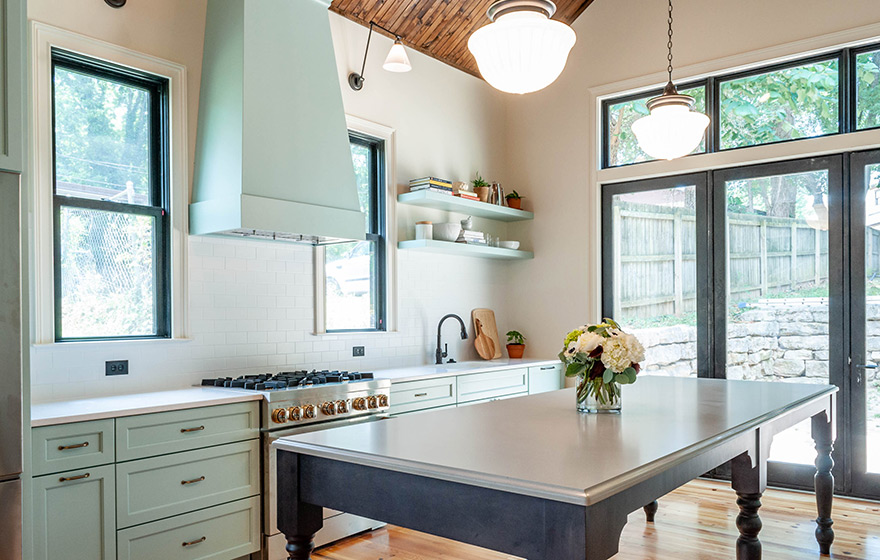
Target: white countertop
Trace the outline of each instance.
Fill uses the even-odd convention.
[[[194,387],[177,390],[133,394],[76,400],[33,404],[31,408],[31,426],[35,427],[127,416],[255,400],[263,398],[261,393],[206,387]],[[450,364],[418,366],[374,371],[375,378],[390,379],[393,383],[398,382],[477,373],[517,367],[529,367],[556,364],[559,360],[509,359],[500,359],[489,361],[473,361]]]
[[[393,383],[442,377],[462,375],[522,367],[534,367],[559,364],[559,359],[546,360],[528,359],[512,359],[508,358],[488,361],[469,361],[450,364],[417,366],[393,369],[377,370],[373,373],[376,378],[390,379]]]
[[[646,476],[669,469],[716,446],[740,437],[780,416],[825,398],[837,390],[834,386],[645,376],[635,384],[622,386],[623,414],[584,414],[576,411],[574,388],[452,409],[431,411],[281,438],[273,444],[279,449],[351,463],[582,505],[595,503],[642,480]]]
[[[152,413],[206,406],[228,404],[262,399],[262,394],[208,387],[195,387],[185,389],[157,392],[124,395],[68,401],[63,401],[31,405],[31,426],[35,427]]]

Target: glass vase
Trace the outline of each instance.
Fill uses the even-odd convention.
[[[622,404],[621,397],[621,385],[615,382],[605,383],[602,378],[588,379],[586,375],[578,376],[576,395],[576,404],[578,412],[589,413],[620,413]]]

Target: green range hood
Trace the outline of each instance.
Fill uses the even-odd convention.
[[[360,208],[329,22],[329,0],[208,0],[192,202],[190,206],[190,233],[198,235],[215,234],[299,242],[313,245],[365,239],[365,218]]]

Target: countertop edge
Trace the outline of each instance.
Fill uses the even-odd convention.
[[[82,401],[63,401],[43,403],[32,405],[32,413],[31,428],[66,424],[97,420],[119,418],[139,415],[237,403],[262,400],[262,394],[249,394],[236,392],[225,395],[218,395],[203,399],[181,400],[173,402],[113,409],[109,408],[88,412],[75,413],[52,416],[39,414],[41,407],[57,406],[61,407]],[[145,397],[154,393],[136,393],[138,394],[121,395],[115,398]],[[95,399],[82,399],[85,400],[111,400],[115,397],[100,397]],[[183,389],[180,391],[190,391],[193,389]]]
[[[377,378],[391,379],[392,384],[448,377],[452,377],[512,369],[522,368],[539,367],[549,365],[562,364],[558,359],[538,360],[526,359],[521,362],[495,363],[487,361],[485,366],[476,366],[472,368],[442,372],[424,373],[407,376],[391,376],[383,375],[381,370],[377,370],[376,374]],[[418,368],[431,367],[433,366],[416,366],[412,369]]]

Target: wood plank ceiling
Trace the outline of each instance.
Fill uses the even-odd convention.
[[[480,77],[476,62],[467,47],[467,40],[474,31],[490,22],[485,12],[494,0],[333,0],[330,10],[367,27],[373,21],[399,35],[404,45],[475,76]],[[552,18],[571,25],[593,0],[556,0],[557,12]],[[376,32],[388,35],[376,28]]]

